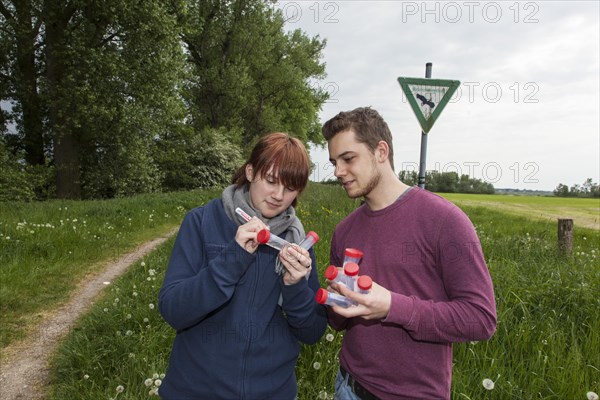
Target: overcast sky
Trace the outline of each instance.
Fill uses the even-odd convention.
[[[443,2],[401,1],[296,1],[279,1],[278,6],[288,18],[288,29],[300,28],[310,36],[318,35],[328,43],[323,53],[328,76],[320,85],[333,94],[320,113],[322,123],[340,111],[369,105],[379,111],[387,121],[393,133],[396,171],[406,169],[418,171],[421,137],[420,126],[397,81],[398,77],[425,77],[425,63],[433,62],[432,78],[460,80],[461,86],[435,123],[428,136],[427,169],[460,172],[491,183],[497,188],[515,188],[537,190],[553,190],[560,182],[568,185],[581,184],[588,178],[600,181],[599,72],[600,34],[598,1],[539,1],[527,2],[505,1],[488,2],[472,1]],[[321,180],[334,177],[326,148],[311,148],[311,157],[316,166],[312,179]]]

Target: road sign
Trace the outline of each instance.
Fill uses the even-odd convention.
[[[398,77],[398,81],[421,126],[424,133],[428,133],[446,105],[460,84],[459,80],[446,80],[423,78]]]

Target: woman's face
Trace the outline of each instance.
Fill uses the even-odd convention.
[[[286,188],[280,181],[272,166],[264,176],[255,176],[252,165],[246,165],[246,177],[250,183],[249,193],[251,202],[254,207],[259,210],[264,218],[270,219],[280,214],[287,209],[298,195],[300,191]]]

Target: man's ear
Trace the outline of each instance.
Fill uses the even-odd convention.
[[[389,145],[384,140],[380,140],[377,145],[375,149],[375,156],[377,161],[380,162],[385,162],[388,160],[389,156]]]
[[[247,164],[245,168],[245,172],[246,178],[249,182],[252,182],[254,179],[254,174],[253,167],[251,164]]]

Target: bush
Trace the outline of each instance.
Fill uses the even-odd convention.
[[[54,186],[53,182],[54,174],[54,169],[48,166],[32,166],[26,165],[21,153],[14,154],[6,145],[4,138],[0,136],[0,169],[2,172],[0,175],[0,202],[9,201],[28,201],[48,199],[54,192]]]

